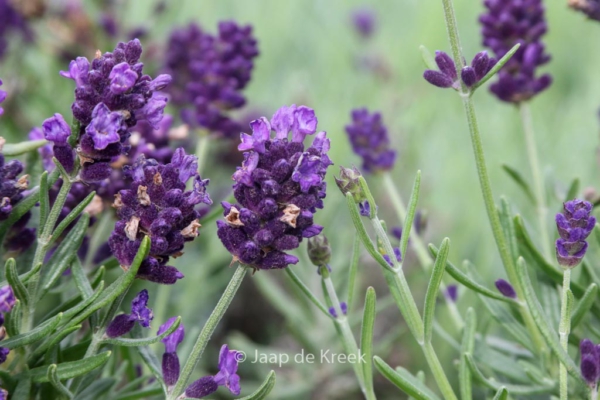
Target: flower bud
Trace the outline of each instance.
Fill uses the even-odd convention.
[[[323,235],[318,235],[308,240],[308,254],[309,258],[313,264],[318,267],[328,264],[330,260],[331,256],[331,248],[326,237]]]
[[[340,166],[340,175],[339,179],[335,177],[336,184],[344,195],[350,193],[357,204],[365,201],[366,197],[361,188],[359,178],[362,176],[359,170],[354,167],[351,169]]]

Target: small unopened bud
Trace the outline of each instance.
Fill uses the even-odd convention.
[[[326,265],[329,263],[331,256],[331,248],[329,245],[327,238],[323,235],[318,235],[308,240],[308,255],[311,261],[314,265],[318,267]]]
[[[514,299],[516,298],[516,293],[513,287],[510,283],[503,279],[498,279],[495,283],[495,285],[499,292],[506,297]]]
[[[350,193],[357,204],[365,201],[366,197],[363,192],[360,183],[359,178],[362,176],[359,170],[354,167],[352,169],[343,167],[340,167],[340,178],[335,177],[336,184],[344,195]]]

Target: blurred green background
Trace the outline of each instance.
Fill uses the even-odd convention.
[[[417,169],[423,172],[419,207],[430,216],[425,239],[437,244],[446,236],[452,240],[450,259],[457,264],[466,257],[475,263],[488,284],[503,275],[480,194],[467,126],[459,97],[451,90],[440,90],[424,81],[419,46],[450,51],[440,1],[429,0],[377,1],[271,1],[172,1],[158,18],[151,16],[152,8],[146,0],[116,2],[117,17],[123,25],[149,27],[149,35],[141,44],[155,47],[155,57],[146,64],[153,71],[160,69],[161,51],[171,29],[194,21],[213,33],[219,20],[230,19],[253,25],[261,53],[256,62],[253,77],[246,91],[249,109],[272,115],[281,105],[306,104],[316,110],[320,129],[327,131],[332,142],[329,188],[325,209],[317,213],[315,220],[323,226],[333,248],[333,277],[339,287],[344,288],[353,237],[348,212],[332,178],[338,167],[361,163],[352,153],[344,131],[351,109],[361,107],[381,111],[399,156],[392,175],[406,200]],[[566,188],[573,178],[580,177],[582,188],[597,186],[598,107],[600,103],[600,81],[597,77],[600,54],[594,46],[600,26],[567,8],[566,1],[546,2],[549,31],[544,40],[553,60],[542,69],[552,74],[554,83],[531,103],[540,159],[548,187],[550,215],[559,209]],[[204,368],[212,370],[222,341],[251,351],[258,345],[292,352],[311,343],[336,346],[333,326],[317,315],[304,315],[303,301],[278,271],[249,276],[205,358]],[[58,70],[67,68],[67,62],[56,60],[53,40],[42,36],[34,46],[19,49],[0,65],[0,75],[9,94],[7,110],[14,110],[14,120],[0,119],[1,135],[14,139],[24,137],[30,127],[37,125],[56,111],[69,116],[73,83],[58,76]],[[186,247],[186,254],[175,263],[187,277],[172,288],[159,289],[142,281],[139,286],[153,289],[156,319],[182,314],[188,334],[186,344],[190,346],[233,271],[227,268],[230,258],[216,237],[214,224],[203,226],[200,238]],[[529,217],[531,233],[536,231],[530,202],[500,168],[505,162],[530,178],[518,109],[498,101],[485,87],[474,96],[494,194],[508,196],[515,210]],[[338,376],[327,366],[282,368],[274,398],[355,398],[352,371]],[[387,354],[378,354],[393,364],[402,364],[414,372],[424,366],[396,309],[392,308],[378,316],[377,337],[391,340]],[[464,53],[468,60],[482,48],[477,19],[484,6],[475,0],[454,0]],[[234,167],[219,165],[218,153],[212,151],[203,175],[211,179],[210,189],[216,204],[226,193]],[[351,27],[350,14],[356,7],[372,7],[377,17],[376,31],[370,40],[362,40]],[[369,258],[364,254],[361,265],[361,290],[355,310],[362,308],[363,287],[375,285],[380,300],[388,294]],[[367,177],[389,226],[398,225],[379,176]],[[304,259],[294,268],[320,296],[320,280],[314,268]],[[425,292],[426,280],[409,253],[409,281],[417,294]],[[255,369],[242,365],[242,391],[248,375],[261,381],[267,368]],[[380,398],[400,398],[379,377],[376,382]],[[90,2],[83,5],[93,19],[102,8],[102,4]],[[442,350],[449,375],[454,375],[451,349]],[[475,303],[476,297],[467,294],[458,301],[461,310]],[[379,73],[361,66],[360,60],[365,58],[379,65]],[[107,44],[103,51],[111,50],[115,44]],[[40,24],[39,33],[49,28]],[[274,298],[265,302],[265,293]],[[298,253],[306,251],[303,243]]]

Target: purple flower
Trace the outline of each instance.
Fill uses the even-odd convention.
[[[160,341],[165,345],[165,352],[162,358],[162,368],[163,378],[167,386],[173,386],[178,380],[180,372],[180,363],[177,354],[177,347],[184,339],[185,335],[185,331],[183,323],[179,323],[181,324],[170,334]],[[170,328],[177,318],[173,317],[160,326],[157,335],[161,335]]]
[[[80,176],[85,182],[99,182],[111,176],[110,164],[129,150],[128,139],[131,134],[130,129],[142,120],[146,120],[154,127],[158,127],[167,99],[156,92],[164,87],[169,81],[168,77],[160,76],[155,80],[143,73],[143,64],[138,61],[143,50],[139,40],[135,39],[125,43],[119,43],[113,52],[108,52],[93,59],[91,63],[85,58],[79,57],[70,63],[68,72],[61,72],[62,76],[72,79],[76,82],[75,101],[72,106],[73,115],[80,124],[79,141],[77,149],[83,164]]]
[[[132,134],[129,140],[131,145],[128,157],[131,161],[143,154],[146,158],[151,158],[163,163],[168,163],[171,159],[174,153],[173,149],[168,146],[171,139],[170,129],[172,129],[173,117],[169,115],[165,115],[160,122],[157,128],[153,127],[148,121],[139,121],[135,127],[131,128]]]
[[[514,299],[517,297],[516,293],[512,285],[507,281],[503,279],[500,279],[496,280],[495,285],[499,292],[506,297]]]
[[[347,315],[347,303],[342,301],[340,304],[341,312],[342,310],[343,315]],[[335,307],[330,307],[328,310],[331,316],[335,317],[333,318],[338,318],[337,311],[336,313]]]
[[[5,286],[0,289],[0,312],[5,313],[10,312],[16,301],[14,294],[10,286]]]
[[[215,381],[214,376],[205,376],[195,381],[186,388],[185,392],[185,396],[188,398],[200,399],[213,393],[216,392],[219,386]]]
[[[581,355],[580,368],[582,376],[589,386],[593,388],[595,387],[600,379],[600,355],[598,346],[588,339],[583,339],[580,343],[580,351]]]
[[[487,11],[479,17],[482,27],[483,45],[488,47],[494,52],[497,59],[502,58],[517,42],[522,45],[498,74],[499,80],[491,86],[490,90],[502,101],[516,103],[527,100],[549,87],[552,80],[549,74],[536,76],[536,69],[550,60],[550,56],[544,53],[544,46],[540,39],[547,31],[543,5],[541,0],[483,0]]]
[[[243,106],[246,100],[241,92],[249,82],[254,64],[253,60],[258,55],[257,42],[253,35],[251,26],[240,26],[232,21],[219,22],[217,36],[204,31],[195,23],[183,28],[174,30],[171,34],[167,46],[165,69],[175,79],[169,90],[173,103],[180,107],[183,120],[192,126],[199,126],[208,130],[212,133],[232,139],[236,137],[243,128],[238,122],[230,118],[229,111]]]
[[[240,386],[239,382],[240,378],[237,374],[238,364],[238,352],[234,350],[230,350],[226,344],[221,347],[219,358],[219,372],[214,377],[215,382],[220,386],[225,386],[236,396],[240,394]]]
[[[209,204],[213,203],[205,190],[209,180],[202,180],[197,171],[197,161],[195,156],[186,155],[183,149],[177,149],[174,154],[170,164],[161,164],[152,159],[146,159],[142,154],[132,166],[127,166],[124,170],[125,176],[133,182],[127,188],[118,192],[113,205],[117,210],[118,220],[109,239],[109,245],[116,259],[125,267],[130,266],[139,248],[143,237],[148,235],[151,239],[150,254],[142,263],[138,272],[138,278],[144,279],[163,284],[172,284],[184,276],[174,267],[166,265],[171,256],[176,257],[182,254],[184,243],[197,238],[199,225],[198,220],[200,213],[194,208],[200,204]],[[192,190],[186,190],[186,182],[192,177],[194,181]]]
[[[44,137],[45,139],[54,143],[52,151],[53,156],[60,162],[67,172],[71,172],[73,168],[75,159],[75,155],[73,150],[70,146],[67,141],[71,133],[71,129],[62,116],[63,115],[57,113],[52,117],[45,120],[42,125]]]
[[[0,103],[4,102],[7,96],[7,92],[2,90],[0,90]],[[3,115],[4,111],[4,110],[1,106],[0,108],[0,116]],[[0,85],[1,87],[3,83],[1,79],[0,80]]]
[[[356,9],[352,12],[351,18],[355,29],[361,37],[366,38],[364,39],[371,37],[375,29],[376,23],[376,17],[375,13],[372,9],[363,7]]]
[[[560,237],[556,242],[556,253],[559,264],[564,267],[573,268],[579,264],[583,258],[587,250],[588,245],[585,239],[589,236],[595,225],[596,221],[595,217],[591,216],[592,205],[586,201],[576,199],[563,204],[564,212],[556,215],[556,221],[558,232]]]
[[[346,126],[346,130],[354,152],[363,159],[362,167],[365,171],[373,173],[392,169],[396,158],[396,152],[390,148],[390,142],[388,134],[380,113],[371,113],[365,108],[353,110],[351,114],[352,119],[352,123]]]
[[[449,55],[441,51],[436,51],[435,61],[440,71],[430,70],[426,70],[423,75],[424,79],[435,86],[443,88],[453,88],[460,91],[460,82],[459,82],[455,63]],[[463,67],[461,71],[461,79],[467,87],[472,87],[482,79],[493,67],[496,63],[496,60],[488,56],[486,51],[482,51],[475,56],[470,66]]]
[[[445,294],[446,298],[453,302],[456,302],[458,297],[458,289],[457,285],[448,285],[444,294]]]
[[[0,221],[5,220],[11,212],[13,207],[23,198],[23,193],[28,187],[28,175],[24,175],[18,178],[16,177],[24,171],[23,164],[17,160],[12,160],[7,163],[5,163],[4,155],[0,153]]]
[[[151,309],[147,307],[148,299],[149,301],[148,291],[145,289],[140,291],[132,301],[131,306],[131,314],[122,314],[115,317],[108,326],[106,331],[106,335],[111,338],[119,337],[131,331],[136,321],[140,323],[140,325],[146,328],[150,328],[150,322],[153,318],[153,314]]]
[[[589,18],[593,20],[600,21],[600,1],[596,0],[568,0],[568,5],[573,9],[582,12]]]
[[[329,149],[329,142],[324,131],[318,134],[310,147],[306,149],[299,138],[316,133],[316,118],[313,111],[307,107],[283,107],[276,112],[270,123],[264,118],[252,122],[253,136],[243,135],[239,150],[247,150],[244,154],[245,161],[234,174],[234,195],[238,203],[234,205],[223,202],[225,220],[217,221],[218,235],[226,249],[234,256],[234,260],[257,269],[279,269],[298,262],[297,258],[285,252],[298,247],[302,239],[312,237],[320,233],[323,227],[313,224],[313,216],[317,208],[322,208],[326,185],[323,180],[328,166],[332,164],[326,153]],[[275,139],[266,134],[272,128],[276,131]],[[287,138],[290,130],[293,139]]]
[[[54,155],[52,147],[54,147],[50,144],[46,144],[38,148],[38,152],[42,161],[42,165],[44,170],[48,171],[52,171],[55,167],[54,163],[52,159]],[[28,138],[31,140],[40,140],[45,139],[45,135],[43,129],[38,127],[34,127],[28,134]]]

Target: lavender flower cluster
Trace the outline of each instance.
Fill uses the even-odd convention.
[[[182,108],[181,114],[184,121],[194,127],[201,127],[215,134],[234,139],[244,128],[226,114],[230,111],[242,107],[247,101],[241,92],[249,82],[254,64],[253,60],[259,54],[256,40],[253,35],[251,26],[240,26],[232,21],[219,22],[218,35],[212,35],[204,31],[197,25],[193,23],[186,27],[174,31],[169,39],[164,70],[175,78],[169,89],[174,104]]]
[[[352,123],[347,125],[345,129],[351,144],[354,152],[362,158],[362,168],[367,172],[373,173],[392,169],[396,158],[396,152],[390,148],[390,141],[386,127],[379,112],[370,113],[365,107],[360,109],[356,109],[351,112]]]
[[[225,220],[217,221],[218,235],[224,245],[237,261],[256,269],[279,269],[298,262],[298,258],[285,252],[298,247],[303,238],[310,238],[320,233],[323,228],[313,223],[313,216],[317,208],[322,208],[326,191],[325,172],[332,163],[327,155],[330,145],[325,132],[319,132],[310,147],[306,148],[303,143],[306,136],[315,134],[317,129],[317,118],[313,110],[305,106],[280,107],[270,122],[264,117],[251,122],[252,135],[242,134],[239,150],[245,151],[243,164],[234,174],[234,195],[239,204],[233,205],[223,201]],[[271,131],[275,131],[275,137],[271,138]],[[291,130],[291,140],[287,137]]]
[[[520,47],[514,55],[498,73],[499,79],[489,88],[501,101],[516,103],[528,100],[549,87],[552,81],[550,74],[537,75],[537,68],[550,61],[550,56],[545,53],[545,47],[541,40],[542,36],[547,32],[547,24],[545,20],[545,11],[541,0],[485,0],[484,4],[487,10],[479,19],[482,26],[483,45],[489,47],[495,54],[498,59],[502,58],[513,46],[519,43]]]
[[[460,90],[461,85],[461,81],[469,88],[480,82],[495,65],[497,60],[489,57],[486,50],[476,54],[472,61],[470,66],[463,67],[461,71],[461,75],[459,80],[455,63],[447,53],[440,51],[436,51],[435,61],[440,71],[430,70],[426,70],[423,75],[424,79],[433,85],[442,88],[448,88],[452,87],[456,90]]]
[[[581,355],[580,368],[582,376],[591,388],[595,390],[600,379],[600,345],[595,345],[590,339],[583,339],[580,343],[580,353]]]
[[[116,258],[125,268],[131,265],[144,236],[149,236],[151,240],[150,254],[142,263],[138,271],[138,277],[162,284],[172,284],[184,276],[174,267],[166,265],[170,258],[181,255],[184,243],[198,237],[199,213],[195,208],[198,204],[213,204],[206,190],[209,180],[202,180],[197,171],[199,162],[195,156],[186,154],[182,147],[175,151],[170,163],[163,165],[152,159],[146,159],[142,154],[132,167],[125,168],[125,174],[132,182],[128,189],[120,190],[116,197],[113,205],[117,210],[118,220],[109,239],[110,248]],[[191,177],[193,180],[193,190],[186,190],[186,184]]]

